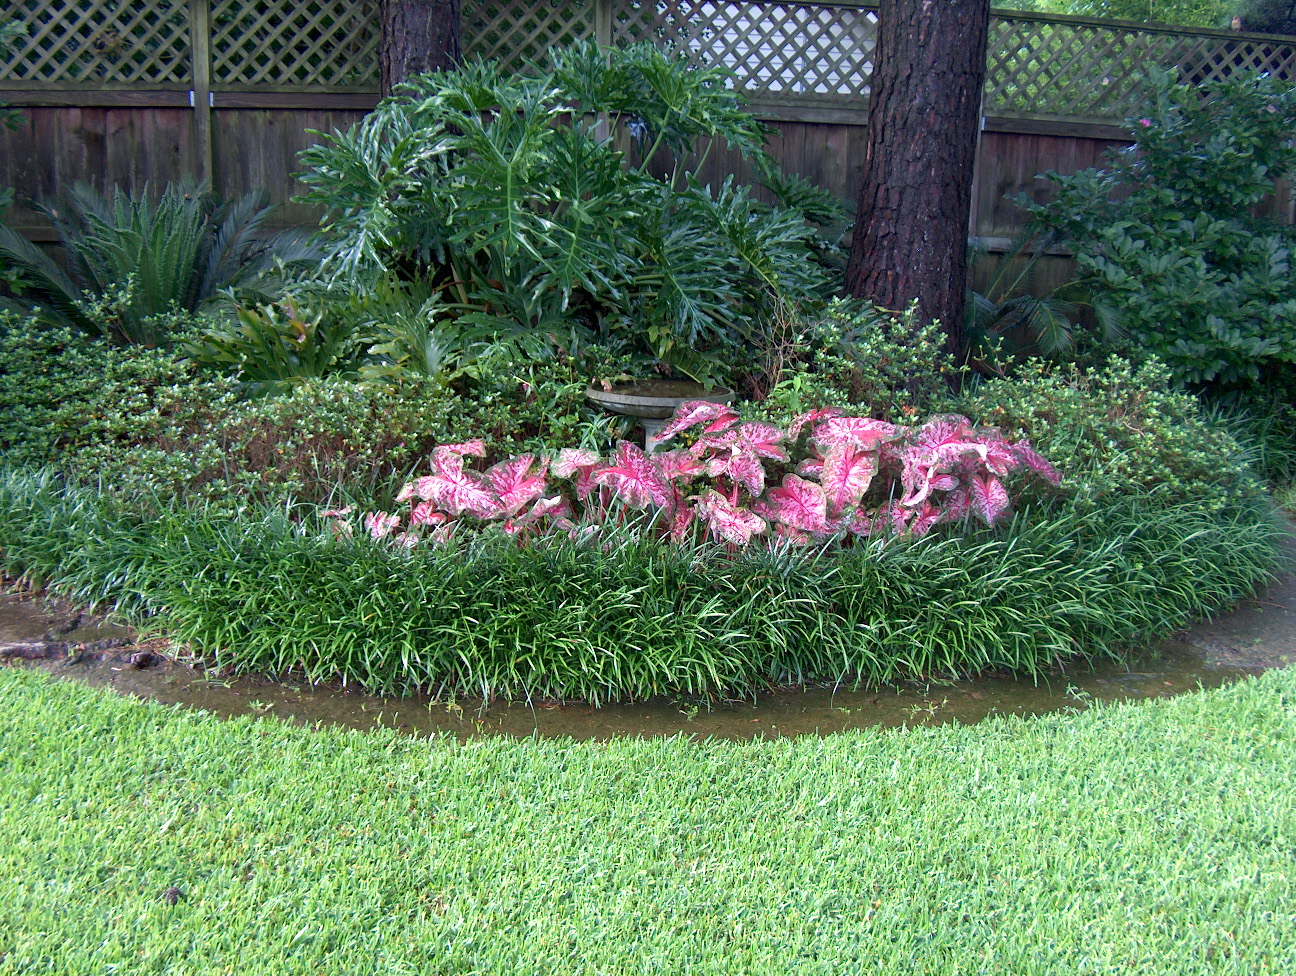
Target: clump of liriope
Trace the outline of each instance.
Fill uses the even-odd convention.
[[[746,409],[749,416],[785,425],[799,414],[818,408],[838,406],[869,417],[904,423],[937,409],[958,366],[945,348],[945,336],[939,321],[920,321],[913,306],[901,312],[888,311],[861,300],[839,298],[816,311],[784,310],[774,317],[762,357],[764,365],[750,380],[757,404]]]
[[[957,408],[980,423],[999,427],[1007,437],[1028,439],[1034,448],[1050,458],[1065,473],[1061,490],[1086,511],[1098,508],[1121,496],[1140,495],[1170,503],[1191,500],[1213,512],[1264,494],[1263,484],[1248,464],[1248,452],[1225,427],[1207,422],[1195,396],[1171,389],[1171,371],[1153,359],[1138,365],[1114,356],[1101,367],[1088,370],[1036,360],[1025,361],[1010,377],[987,380],[955,401]]]

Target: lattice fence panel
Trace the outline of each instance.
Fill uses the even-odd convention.
[[[462,6],[464,52],[467,57],[501,61],[504,65],[521,70],[534,63],[544,63],[549,47],[565,46],[582,39],[593,39],[595,35],[595,18],[592,0],[580,3],[538,3],[533,0],[465,0]]]
[[[312,0],[303,3],[292,0],[213,0],[211,8],[211,74],[213,86],[266,87],[304,87],[376,89],[378,81],[377,57],[380,40],[377,0]]]
[[[25,25],[27,34],[16,39],[8,56],[0,64],[0,78],[6,83],[64,85],[78,83],[97,85],[134,85],[157,88],[189,87],[190,34],[188,0],[128,0],[124,3],[105,0],[20,0],[5,5],[4,15]]]
[[[726,67],[735,73],[735,85],[751,95],[783,93],[792,94],[858,96],[867,94],[876,40],[876,14],[860,7],[762,2],[718,2],[714,0],[661,0],[655,3],[630,3],[619,5],[613,17],[612,40],[618,44],[649,40],[686,51],[699,63]]]
[[[1181,80],[1196,84],[1224,78],[1238,70],[1253,69],[1291,77],[1296,48],[1288,44],[1222,36],[1155,32],[1115,25],[1039,22],[998,17],[992,21],[986,93],[986,111],[990,114],[1043,114],[1089,118],[1124,119],[1137,109],[1143,89],[1141,81],[1149,67],[1177,68]]]

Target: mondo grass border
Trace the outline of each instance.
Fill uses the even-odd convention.
[[[151,616],[211,662],[238,671],[352,683],[389,695],[422,691],[519,699],[534,696],[601,701],[666,694],[704,695],[747,692],[766,684],[812,681],[868,682],[1005,670],[1031,676],[1074,654],[1109,655],[1250,595],[1273,578],[1286,526],[1263,497],[1215,513],[1191,504],[1158,506],[1153,499],[1128,498],[1097,513],[1021,514],[1007,527],[917,540],[873,540],[849,549],[750,549],[735,557],[713,547],[679,548],[625,533],[607,550],[552,540],[521,547],[500,536],[461,546],[404,551],[361,539],[336,542],[318,522],[267,510],[232,518],[174,506],[145,518],[88,489],[62,486],[52,475],[8,472],[0,480],[0,569],[46,582],[72,600],[114,606],[135,619]]]
[[[727,974],[813,976],[840,973],[1048,976],[1285,976],[1296,970],[1296,899],[1291,852],[1296,833],[1296,672],[1279,670],[1220,690],[1069,715],[742,743],[673,738],[592,743],[495,738],[415,740],[393,733],[300,728],[264,718],[232,720],[124,699],[25,669],[0,672],[0,974],[75,973],[405,976],[416,974]]]

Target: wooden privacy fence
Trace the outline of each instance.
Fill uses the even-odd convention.
[[[21,199],[50,199],[77,178],[137,188],[191,174],[206,176],[226,195],[264,186],[281,203],[300,190],[293,178],[296,152],[314,140],[306,130],[345,128],[377,101],[377,0],[10,0],[0,3],[0,18],[22,22],[27,32],[0,61],[0,100],[23,107],[28,125],[0,136],[0,185],[14,185]],[[777,136],[772,149],[786,166],[849,198],[856,188],[876,34],[876,14],[860,2],[790,3],[753,0],[585,0],[543,5],[530,0],[464,0],[465,52],[521,67],[544,59],[547,47],[587,37],[607,46],[647,40],[685,53],[699,63],[724,65]],[[1044,170],[1072,171],[1100,162],[1102,150],[1125,139],[1119,124],[1137,105],[1139,76],[1148,66],[1177,67],[1185,78],[1202,82],[1248,68],[1296,78],[1296,41],[1233,32],[1197,31],[1037,14],[998,12],[992,18],[983,134],[973,224],[983,236],[1010,236],[1021,223],[1018,210],[1002,201],[1005,193],[1039,188],[1033,177]],[[703,176],[745,175],[740,159],[715,154]],[[20,205],[8,219],[35,237],[44,236],[37,216]],[[310,211],[290,206],[288,221],[312,221]]]

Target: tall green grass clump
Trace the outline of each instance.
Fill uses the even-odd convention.
[[[579,546],[565,540],[537,539],[524,548],[502,535],[484,535],[471,544],[408,551],[362,538],[336,540],[314,520],[296,521],[282,509],[230,517],[177,506],[145,520],[84,489],[60,486],[52,478],[9,473],[0,486],[0,568],[50,583],[75,600],[118,604],[140,617],[156,613],[172,634],[215,664],[244,672],[303,675],[314,681],[343,681],[394,694],[418,690],[515,698],[538,696],[604,701],[671,693],[698,695],[747,692],[772,683],[824,680],[859,682],[1004,669],[1034,675],[1075,654],[1110,655],[1187,619],[1224,608],[1270,579],[1283,529],[1262,498],[1213,512],[1188,502],[1152,505],[1134,496],[1092,514],[1024,512],[1008,527],[940,538],[874,540],[855,546],[801,550],[749,548],[735,555],[713,546],[675,547],[628,532],[603,545]]]

